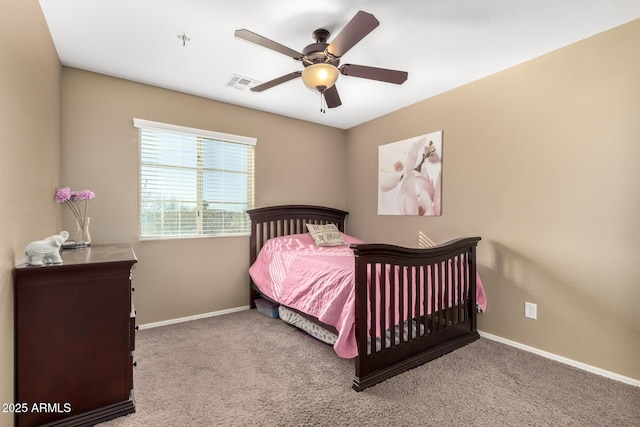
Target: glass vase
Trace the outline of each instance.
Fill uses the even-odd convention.
[[[74,241],[75,240],[78,245],[82,245],[91,246],[91,239],[89,229],[90,219],[91,218],[87,217],[82,220],[76,220],[77,228]]]

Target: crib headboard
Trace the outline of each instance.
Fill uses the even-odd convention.
[[[340,231],[345,232],[347,212],[333,208],[309,205],[281,205],[247,210],[251,220],[250,251],[250,266],[255,261],[260,249],[267,240],[274,237],[306,233],[307,231],[305,223],[318,224],[334,223]]]

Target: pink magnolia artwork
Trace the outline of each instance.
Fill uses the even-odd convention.
[[[406,215],[437,216],[441,215],[442,147],[442,130],[431,133],[379,146],[378,215]]]

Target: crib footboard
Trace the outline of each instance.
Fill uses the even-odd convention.
[[[350,245],[355,252],[356,280],[356,334],[358,350],[353,388],[359,391],[445,354],[478,339],[476,320],[476,249],[480,237],[455,239],[447,243],[424,249],[415,249],[383,244],[364,244]]]

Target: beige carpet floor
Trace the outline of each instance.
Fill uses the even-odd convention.
[[[268,318],[253,310],[139,331],[136,344],[134,384],[137,410],[135,414],[102,423],[101,427],[146,426],[510,426],[640,426],[640,389],[556,362],[486,339],[482,339],[433,361],[358,393],[352,390],[353,361],[338,358],[331,348],[308,337],[280,321]]]

